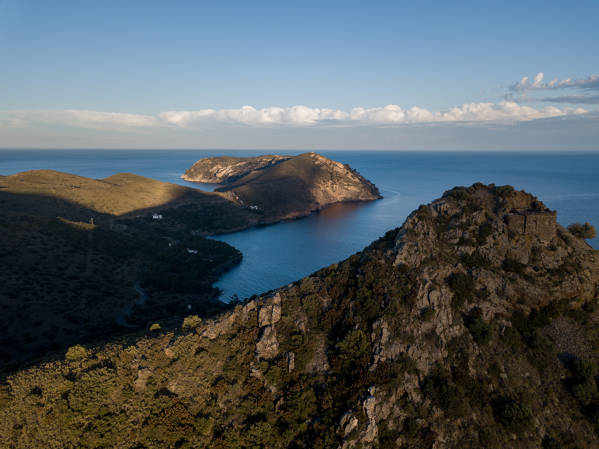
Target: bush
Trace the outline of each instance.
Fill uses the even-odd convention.
[[[569,225],[568,229],[570,233],[579,238],[586,239],[592,239],[596,237],[597,233],[595,229],[592,225],[587,222],[583,223],[585,224],[576,223]]]
[[[69,347],[65,355],[66,360],[68,361],[72,361],[81,360],[87,358],[88,354],[88,352],[86,348],[80,345],[74,345],[76,346]]]
[[[477,343],[482,345],[486,344],[490,341],[491,337],[491,328],[489,324],[482,318],[480,310],[475,309],[471,315],[465,318],[464,322],[467,328],[471,334],[473,338]]]
[[[472,299],[475,287],[473,279],[470,275],[463,273],[454,273],[447,278],[447,283],[450,289],[453,291],[454,295],[452,302],[454,309],[460,308],[467,301],[471,301]]]
[[[434,317],[435,313],[435,311],[433,307],[425,307],[420,310],[420,318],[424,321],[429,321]]]
[[[152,332],[157,332],[161,330],[161,327],[159,323],[154,323],[150,325],[149,330]]]
[[[202,322],[202,320],[199,316],[195,315],[191,315],[186,317],[185,317],[182,324],[182,329],[185,330],[189,330],[197,328]]]
[[[529,430],[532,426],[534,422],[533,414],[530,406],[527,401],[526,401],[521,398],[516,399],[508,397],[498,397],[493,403],[493,408],[496,420],[506,427],[508,429],[512,431],[519,432]]]
[[[497,194],[501,197],[505,198],[511,195],[514,191],[515,190],[513,186],[509,185],[505,185],[503,186],[497,186],[495,190]]]
[[[492,224],[489,222],[485,222],[479,227],[477,239],[477,240],[480,246],[486,243],[487,239],[490,235],[492,235],[494,229]]]

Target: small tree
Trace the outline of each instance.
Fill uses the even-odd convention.
[[[186,317],[185,317],[182,324],[182,329],[185,330],[190,330],[196,328],[201,324],[202,320],[199,316],[195,315],[191,315]]]
[[[592,239],[596,237],[597,233],[594,227],[590,223],[586,222],[584,224],[576,223],[572,224],[568,226],[568,230],[575,236],[579,238],[586,239]]]
[[[74,345],[76,346],[69,347],[66,353],[65,357],[67,361],[72,361],[81,360],[87,358],[88,354],[88,352],[86,348],[81,345]]]

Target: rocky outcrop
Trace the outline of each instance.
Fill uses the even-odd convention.
[[[263,155],[256,157],[238,158],[225,156],[200,159],[184,172],[181,178],[187,181],[203,183],[220,184],[224,185],[231,183],[255,170],[260,170],[277,164],[290,158],[290,156],[270,155]]]

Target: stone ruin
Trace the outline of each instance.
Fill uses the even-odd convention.
[[[548,209],[532,208],[524,209],[513,209],[506,215],[505,219],[509,230],[521,235],[527,235],[533,237],[537,237],[544,241],[549,241],[556,235],[557,224],[556,220],[557,212]]]

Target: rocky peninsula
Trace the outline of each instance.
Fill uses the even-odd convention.
[[[312,152],[292,157],[271,155],[251,158],[209,158],[198,161],[183,175],[184,179],[203,182],[216,182],[224,185],[214,190],[241,206],[258,212],[263,216],[262,223],[270,223],[282,220],[301,217],[322,209],[330,204],[342,202],[369,201],[381,198],[379,191],[374,185],[349,166]]]

